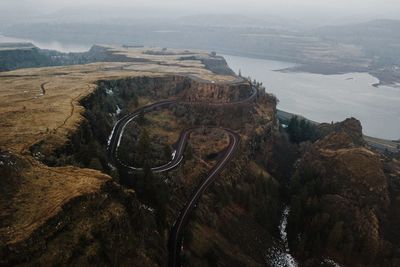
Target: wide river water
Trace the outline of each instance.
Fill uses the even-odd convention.
[[[382,86],[377,88],[372,85],[380,81],[367,73],[350,73],[338,75],[325,75],[295,72],[282,72],[276,71],[296,65],[291,63],[234,56],[223,55],[232,69],[237,73],[240,69],[243,77],[250,76],[263,83],[267,91],[277,96],[279,100],[278,108],[285,111],[302,115],[314,121],[321,122],[341,121],[349,117],[354,117],[361,120],[364,134],[371,136],[385,139],[396,140],[400,138],[400,87]]]
[[[314,121],[321,122],[341,121],[349,117],[355,117],[362,122],[364,133],[371,136],[385,139],[396,140],[400,138],[400,87],[382,86],[378,88],[371,86],[380,81],[367,73],[349,73],[341,75],[325,75],[306,73],[282,72],[276,71],[296,65],[292,63],[224,55],[230,67],[236,72],[240,69],[243,76],[250,76],[263,83],[267,91],[276,95],[279,100],[278,108],[285,111],[302,115]],[[81,52],[89,50],[90,46],[55,42],[41,42],[4,36],[0,34],[0,42],[14,42],[29,41],[42,48],[58,50],[64,52]]]

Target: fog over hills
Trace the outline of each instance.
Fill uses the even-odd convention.
[[[397,18],[400,11],[400,4],[394,0],[371,0],[367,1],[357,0],[327,0],[323,1],[311,0],[305,0],[301,1],[293,0],[280,1],[276,0],[265,1],[257,0],[242,1],[236,0],[205,1],[191,0],[187,1],[177,0],[162,1],[158,0],[152,0],[144,2],[136,0],[132,1],[118,0],[112,2],[104,0],[75,1],[25,0],[18,1],[4,0],[0,2],[0,13],[3,24],[13,24],[25,21],[40,20],[50,22],[65,21],[74,22],[100,22],[113,18],[126,19],[161,18],[177,18],[187,16],[203,14],[239,14],[250,16],[262,16],[268,21],[274,19],[292,21],[298,25],[314,27],[319,25],[340,24],[365,21],[375,19],[392,19]]]
[[[70,0],[0,0],[0,266],[197,266],[350,267],[400,267],[400,4],[398,0]]]

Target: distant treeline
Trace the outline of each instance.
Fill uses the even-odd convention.
[[[135,59],[129,58],[123,55],[116,55],[111,53],[107,48],[98,46],[93,46],[89,51],[81,53],[64,53],[52,50],[39,49],[31,44],[23,45],[25,44],[15,44],[16,48],[10,47],[6,49],[0,49],[0,71],[8,71],[23,68],[57,66],[85,64],[95,62],[105,62],[116,61],[121,62],[142,61],[146,61],[143,59]]]

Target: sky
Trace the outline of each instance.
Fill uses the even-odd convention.
[[[284,18],[326,20],[339,23],[348,20],[364,20],[382,18],[395,18],[399,17],[400,11],[400,0],[83,0],[0,0],[0,15],[16,20],[33,16],[38,17],[55,12],[61,9],[69,9],[78,8],[90,11],[103,8],[111,8],[110,11],[115,13],[117,9],[125,10],[136,10],[143,9],[147,12],[141,12],[140,16],[155,17],[163,15],[176,17],[195,14],[220,13],[263,14],[279,15]]]

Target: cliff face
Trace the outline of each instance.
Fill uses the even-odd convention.
[[[343,148],[360,147],[366,144],[364,140],[363,141],[362,128],[360,122],[353,118],[349,118],[340,123],[330,124],[325,123],[318,125],[317,130],[317,134],[319,138],[319,144],[327,148],[331,148],[335,149]]]
[[[190,79],[180,76],[171,76],[149,77],[140,77],[111,80],[102,80],[97,82],[97,89],[80,101],[85,110],[83,116],[84,118],[75,132],[70,135],[67,142],[61,146],[54,147],[54,141],[52,137],[44,139],[30,147],[30,151],[38,159],[50,166],[62,166],[70,164],[83,167],[93,168],[110,173],[111,169],[109,167],[106,155],[107,142],[117,117],[132,112],[138,108],[152,101],[163,100],[175,97],[190,84]]]
[[[216,130],[201,130],[191,135],[184,162],[175,170],[163,175],[150,175],[153,183],[144,183],[143,174],[122,173],[110,167],[105,155],[108,137],[117,118],[147,104],[162,100],[178,98],[195,101],[228,102],[246,98],[251,92],[249,84],[237,82],[236,76],[214,74],[223,72],[225,62],[220,58],[205,60],[209,56],[204,53],[190,53],[197,56],[192,60],[179,61],[182,52],[176,51],[168,57],[143,53],[143,49],[106,49],[95,47],[87,55],[91,60],[118,61],[110,63],[98,63],[78,66],[20,70],[0,74],[0,93],[8,99],[0,103],[0,124],[3,134],[0,138],[0,265],[113,265],[164,266],[167,258],[166,247],[170,227],[193,190],[221,157],[227,144],[227,135]],[[279,185],[254,156],[257,147],[268,139],[270,133],[276,131],[275,112],[276,100],[262,93],[255,101],[227,109],[198,105],[190,109],[184,105],[176,105],[166,114],[161,111],[143,122],[139,127],[153,129],[153,121],[160,126],[152,132],[153,136],[159,135],[157,142],[163,144],[165,137],[161,132],[177,138],[181,130],[194,126],[225,126],[240,132],[243,141],[238,157],[204,196],[191,221],[193,226],[185,243],[185,257],[203,265],[217,261],[224,265],[248,264],[263,265],[265,248],[270,244],[277,220],[269,220],[264,214],[277,213],[279,200],[275,193]],[[252,234],[244,235],[234,229],[242,229]],[[263,236],[263,243],[253,243],[259,236]],[[162,145],[158,145],[155,152],[161,154]],[[248,244],[239,247],[236,242]],[[171,151],[162,152],[169,157]],[[120,185],[121,180],[129,186]],[[128,148],[129,153],[136,152]],[[130,131],[126,130],[127,139]]]
[[[185,86],[187,79],[181,76],[164,76],[155,78],[143,77],[105,81],[99,81],[96,89],[80,102],[85,108],[84,117],[78,129],[69,136],[68,142],[60,147],[54,146],[53,138],[46,138],[30,147],[30,151],[34,157],[25,158],[2,150],[0,169],[1,177],[1,230],[0,234],[1,260],[0,265],[12,265],[16,264],[27,265],[108,265],[163,266],[167,258],[164,233],[159,234],[154,210],[139,200],[135,192],[120,186],[111,177],[94,170],[97,169],[110,174],[118,176],[109,166],[106,157],[107,140],[115,120],[117,109],[122,109],[127,113],[150,100],[166,99],[179,93]],[[60,167],[66,165],[75,165],[76,167]],[[38,159],[49,166],[43,165]]]
[[[272,245],[275,240],[280,211],[279,184],[266,170],[264,162],[256,156],[258,151],[274,141],[274,135],[277,131],[275,117],[276,100],[271,96],[266,94],[261,90],[259,96],[253,101],[232,106],[195,105],[179,104],[174,108],[174,113],[178,120],[185,123],[188,128],[195,126],[211,126],[224,127],[235,130],[242,137],[239,151],[235,154],[235,158],[202,197],[188,226],[183,245],[184,260],[187,265],[196,266],[216,265],[221,266],[265,266],[265,253]],[[200,131],[199,133],[190,137],[190,146],[193,154],[191,158],[186,157],[184,164],[172,174],[173,194],[169,207],[170,213],[170,218],[176,218],[183,204],[187,202],[192,192],[223,153],[214,143],[218,140],[220,134],[213,130]],[[223,97],[227,100],[234,95],[248,96],[251,89],[249,85],[233,86],[227,87],[210,84],[198,90],[196,97],[203,99],[212,95],[218,99]],[[215,88],[221,92],[226,90],[227,94],[214,92]],[[210,158],[206,155],[217,155]],[[204,153],[197,153],[200,149]]]
[[[100,175],[106,179],[92,192],[83,192],[84,185],[76,186],[77,196],[66,199],[64,206],[46,221],[37,233],[25,237],[15,246],[6,241],[3,246],[5,263],[69,264],[76,265],[99,264],[153,266],[163,266],[167,259],[166,246],[170,227],[193,191],[211,168],[221,156],[226,145],[226,135],[216,130],[195,133],[191,136],[188,150],[192,155],[186,155],[183,163],[175,170],[165,175],[154,175],[153,181],[163,181],[168,177],[168,182],[163,187],[146,184],[141,174],[127,174],[113,170],[109,165],[105,156],[108,136],[117,117],[132,111],[143,105],[161,100],[180,97],[184,99],[191,91],[195,96],[195,101],[204,101],[208,99],[218,102],[228,102],[246,98],[252,92],[250,85],[245,83],[232,85],[199,82],[180,76],[159,76],[99,81],[95,90],[80,102],[85,109],[79,129],[69,136],[69,141],[63,146],[54,148],[51,137],[37,143],[30,149],[35,158],[55,168],[71,164],[77,167],[68,167],[78,172],[83,167],[100,170],[113,176],[115,181],[105,175]],[[251,102],[225,107],[212,107],[200,104],[192,106],[179,104],[172,108],[166,124],[160,123],[161,130],[179,136],[181,129],[205,125],[231,128],[241,134],[242,144],[234,161],[204,195],[189,225],[184,244],[184,256],[187,263],[204,265],[216,262],[223,266],[242,265],[263,266],[265,262],[265,251],[274,243],[280,210],[279,183],[266,171],[262,161],[256,155],[259,150],[272,142],[277,131],[276,120],[276,99],[260,90],[259,96]],[[146,114],[144,124],[135,127],[153,129],[151,121],[165,118],[162,110],[151,120]],[[120,181],[134,189],[136,193],[118,185]],[[87,170],[88,177],[101,173],[91,170]],[[25,248],[32,242],[39,245]],[[122,110],[120,115],[116,114],[118,109]],[[181,126],[174,129],[173,125]]]
[[[395,258],[386,259],[392,252],[384,235],[387,213],[391,205],[387,175],[379,155],[365,148],[360,123],[354,119],[349,119],[344,122],[332,125],[322,124],[318,130],[321,135],[320,139],[313,144],[306,145],[302,156],[297,166],[296,172],[291,182],[292,195],[291,200],[292,209],[289,222],[289,233],[292,247],[300,258],[307,259],[304,264],[309,265],[317,264],[310,258],[320,255],[327,255],[340,262],[354,266],[378,266],[383,262],[388,266],[395,262]]]
[[[277,226],[279,222],[280,205],[279,190],[280,185],[273,177],[266,172],[264,167],[256,163],[253,158],[249,156],[248,151],[242,147],[238,153],[237,158],[206,193],[202,198],[194,215],[188,226],[184,242],[184,261],[195,266],[206,266],[216,264],[220,266],[265,266],[266,262],[265,256],[268,249],[273,245],[277,235]]]
[[[134,192],[123,188],[114,183],[110,177],[93,170],[71,167],[49,168],[33,161],[5,152],[1,152],[0,172],[2,172],[0,202],[1,206],[0,257],[0,265],[4,266],[17,265],[72,265],[76,266],[105,264],[116,265],[128,265],[137,264],[149,266],[161,265],[167,253],[161,244],[162,240],[155,229],[155,222],[153,214],[143,205],[138,200]]]
[[[278,230],[281,208],[281,191],[292,201],[288,229],[291,250],[305,266],[318,266],[320,257],[328,256],[345,265],[354,266],[395,266],[399,265],[399,235],[394,226],[400,222],[400,164],[398,160],[379,155],[365,147],[360,123],[353,118],[337,124],[321,124],[315,129],[316,141],[292,144],[279,130],[276,115],[276,99],[261,89],[251,101],[241,101],[253,93],[250,83],[237,81],[237,77],[216,75],[198,66],[203,66],[196,56],[180,61],[181,54],[173,51],[167,56],[157,53],[144,54],[140,51],[120,51],[94,47],[90,53],[101,54],[121,62],[94,64],[77,67],[22,70],[1,76],[0,90],[14,104],[0,103],[1,125],[4,135],[0,135],[0,265],[115,265],[164,266],[167,259],[167,244],[170,228],[196,188],[223,155],[229,139],[223,128],[230,128],[240,135],[241,142],[234,159],[203,195],[187,226],[183,244],[183,257],[186,265],[201,266],[264,266],[269,248],[279,248]],[[160,109],[145,115],[140,120],[127,126],[119,153],[127,153],[126,162],[146,162],[148,154],[159,162],[168,160],[182,130],[199,126],[190,136],[184,159],[178,168],[164,174],[132,173],[111,167],[106,157],[107,142],[116,119],[145,105],[167,99],[184,100],[166,110]],[[128,56],[144,57],[132,64],[123,64]],[[137,143],[152,147],[143,153],[135,151]],[[216,58],[206,64],[216,65],[224,67],[224,62]],[[281,190],[290,181],[290,190]],[[224,105],[233,101],[240,101],[232,105]],[[4,84],[14,84],[11,89]],[[29,91],[23,92],[29,84]]]
[[[221,84],[192,81],[188,87],[183,94],[183,99],[184,99],[190,102],[199,102],[220,103],[237,101],[244,98],[248,97],[250,91],[247,83],[240,83],[232,85],[228,84]]]

